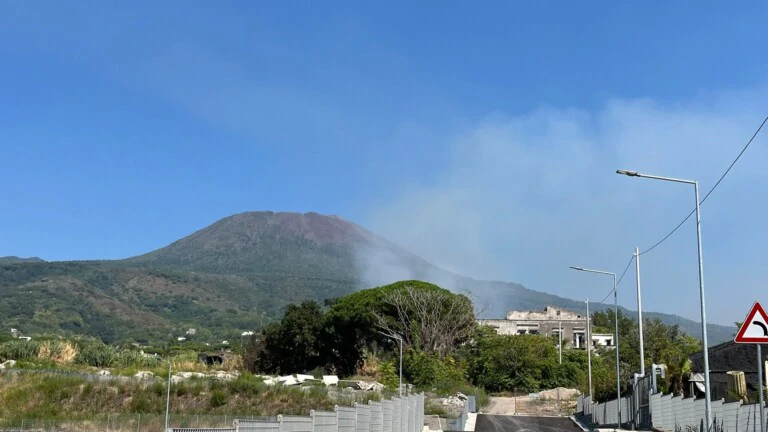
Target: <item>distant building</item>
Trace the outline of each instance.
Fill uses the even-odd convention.
[[[586,349],[586,317],[573,312],[547,305],[543,311],[509,311],[505,319],[490,319],[478,320],[479,324],[496,328],[497,334],[510,335],[537,334],[549,337],[558,335],[562,330],[562,337],[566,347],[580,349]],[[610,347],[614,346],[612,334],[596,334],[592,333],[592,345]]]
[[[728,373],[732,371],[740,371],[744,373],[748,394],[753,395],[757,393],[759,379],[758,378],[757,349],[756,344],[737,344],[732,341],[728,341],[714,346],[709,346],[710,389],[712,400],[720,399],[733,400],[733,394],[729,393],[728,386]],[[704,394],[703,373],[704,369],[703,350],[689,356],[691,363],[691,375],[684,389],[686,397],[693,396],[700,396]],[[768,344],[763,344],[762,353],[764,368],[768,368]],[[767,375],[763,386],[768,386],[768,377]]]

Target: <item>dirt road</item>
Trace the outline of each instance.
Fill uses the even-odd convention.
[[[569,418],[545,417],[513,416],[479,415],[475,427],[475,432],[581,432],[581,429],[576,426]]]
[[[490,402],[488,407],[485,411],[485,413],[493,415],[511,415],[516,413],[516,403],[515,398],[511,397],[491,397]]]

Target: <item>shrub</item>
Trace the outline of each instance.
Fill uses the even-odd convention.
[[[129,367],[146,368],[154,368],[161,364],[162,360],[157,357],[144,355],[140,352],[132,350],[123,350],[118,353],[116,362],[117,366],[129,368]]]
[[[399,364],[396,368],[395,361],[382,361],[379,366],[379,382],[384,385],[388,388],[393,389],[397,389],[399,385],[399,369],[398,371]]]
[[[12,341],[4,343],[0,345],[0,361],[11,360],[22,361],[26,360],[29,361],[37,359],[40,346],[38,342],[34,341],[16,340],[12,340]]]
[[[38,359],[50,360],[59,365],[71,364],[75,359],[78,352],[77,347],[72,343],[67,341],[50,340],[41,343],[38,353]]]
[[[227,393],[221,390],[215,390],[211,392],[210,403],[210,407],[215,408],[226,405],[228,402],[228,397]]]
[[[462,365],[449,356],[442,359],[424,352],[415,350],[409,351],[405,359],[406,373],[411,382],[415,385],[421,387],[433,386],[437,384],[451,386],[466,382],[466,375],[465,370]]]
[[[81,342],[78,347],[78,351],[75,359],[75,363],[90,366],[102,368],[111,367],[115,366],[119,358],[118,350],[112,346],[96,342]]]

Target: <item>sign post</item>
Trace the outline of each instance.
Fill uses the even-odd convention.
[[[758,374],[758,384],[760,411],[760,431],[765,432],[765,422],[763,386],[763,366],[761,343],[768,343],[768,316],[762,307],[759,302],[755,302],[738,332],[734,340],[735,343],[749,343],[756,344],[757,352]]]

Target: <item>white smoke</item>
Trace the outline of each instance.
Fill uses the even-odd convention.
[[[438,168],[437,180],[431,183],[401,185],[397,198],[371,208],[365,226],[422,257],[460,274],[477,278],[515,281],[534,289],[571,298],[601,299],[610,289],[610,279],[568,271],[570,264],[622,272],[635,246],[647,247],[677,224],[694,207],[693,191],[687,186],[615,175],[617,167],[700,180],[703,193],[710,189],[768,112],[768,92],[761,89],[750,92],[731,93],[680,104],[664,104],[646,100],[614,100],[595,112],[541,108],[521,117],[493,116],[465,132],[456,132],[447,145],[450,162]],[[706,271],[711,315],[716,322],[731,322],[741,317],[745,305],[758,296],[768,279],[763,245],[768,241],[768,230],[755,215],[765,214],[766,205],[761,198],[768,192],[763,166],[768,157],[762,136],[702,209]],[[660,249],[642,258],[646,309],[682,315],[694,319],[698,316],[695,229],[688,223]],[[413,271],[383,251],[361,251],[362,279],[376,284],[415,276]],[[620,303],[634,309],[634,278],[631,272],[620,289]],[[741,296],[732,296],[732,289],[738,287]]]

